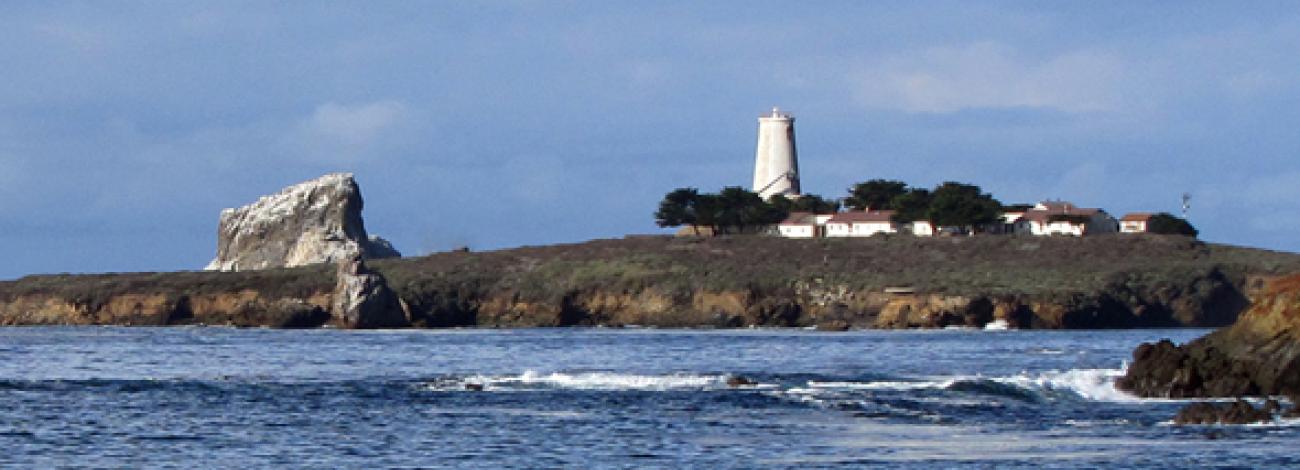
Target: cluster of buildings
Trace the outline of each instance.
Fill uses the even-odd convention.
[[[775,228],[779,235],[791,238],[857,237],[901,233],[922,236],[962,234],[969,228],[983,233],[1081,236],[1100,233],[1138,233],[1147,231],[1147,223],[1153,213],[1131,213],[1117,220],[1099,208],[1082,208],[1066,201],[1044,201],[1028,209],[1004,212],[997,223],[982,227],[951,227],[936,226],[926,220],[902,223],[893,221],[894,211],[850,211],[831,214],[793,213]],[[753,190],[765,200],[777,194],[792,198],[799,198],[800,186],[792,115],[774,107],[770,112],[759,117],[759,132],[756,152]]]
[[[1066,201],[1044,201],[1028,209],[1004,212],[998,222],[980,227],[956,227],[936,226],[928,221],[898,222],[893,220],[894,210],[836,212],[832,214],[815,214],[807,212],[794,212],[784,221],[777,225],[776,230],[779,235],[789,238],[852,237],[867,237],[880,234],[908,234],[918,236],[950,235],[963,234],[970,228],[982,233],[1003,234],[1027,234],[1040,236],[1061,235],[1080,236],[1102,233],[1142,233],[1147,231],[1147,221],[1154,215],[1149,213],[1132,213],[1117,219],[1099,208],[1082,208]]]

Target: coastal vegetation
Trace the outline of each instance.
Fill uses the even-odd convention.
[[[1170,235],[1182,235],[1194,237],[1199,233],[1187,220],[1175,216],[1171,214],[1162,212],[1153,215],[1147,222],[1147,230],[1149,233]]]
[[[1300,271],[1300,255],[1206,243],[1182,236],[1115,235],[1077,238],[1001,236],[934,238],[903,236],[801,240],[752,236],[684,237],[648,236],[486,252],[448,252],[413,258],[374,260],[370,267],[384,275],[407,309],[411,325],[423,327],[612,325],[629,324],[688,327],[841,325],[845,327],[934,327],[981,324],[1000,318],[1020,328],[1096,328],[1228,324],[1244,308],[1255,278]],[[301,315],[301,304],[329,306],[335,270],[319,266],[240,272],[201,272],[34,276],[0,284],[0,324],[229,324],[245,326],[311,326],[278,315]]]
[[[998,221],[1003,212],[1017,210],[1024,210],[1033,206],[1024,204],[1006,206],[977,185],[948,181],[929,189],[912,187],[900,180],[873,179],[852,185],[842,199],[829,199],[811,193],[791,199],[779,194],[764,201],[755,193],[740,187],[725,187],[718,193],[701,193],[697,188],[678,188],[666,194],[654,215],[657,224],[662,227],[691,226],[698,232],[701,227],[713,234],[754,233],[760,228],[778,223],[794,211],[818,214],[832,214],[844,209],[859,211],[893,211],[892,220],[899,223],[928,221],[937,226],[959,227],[968,232],[977,231]],[[1186,221],[1167,214],[1160,214],[1157,223],[1161,230],[1157,233],[1195,236],[1196,232]]]

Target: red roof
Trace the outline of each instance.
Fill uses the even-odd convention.
[[[1146,222],[1156,214],[1151,213],[1140,212],[1125,214],[1121,219],[1121,221],[1132,222]]]
[[[1037,209],[1026,210],[1020,220],[1032,221],[1041,223],[1046,222],[1053,216],[1066,215],[1074,215],[1090,217],[1102,211],[1096,208],[1080,208],[1075,206],[1071,203],[1062,201],[1052,201],[1039,203],[1048,208],[1045,210]]]

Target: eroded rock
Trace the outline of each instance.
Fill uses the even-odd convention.
[[[360,254],[353,254],[350,258],[339,263],[332,312],[332,321],[335,325],[345,328],[391,328],[409,326],[408,315],[405,307],[395,292],[387,286],[385,278],[378,273],[369,270]]]
[[[1174,419],[1174,423],[1180,425],[1237,424],[1246,424],[1270,422],[1274,420],[1274,415],[1280,411],[1280,406],[1276,401],[1268,400],[1261,408],[1256,408],[1246,401],[1239,399],[1234,402],[1226,404],[1218,404],[1206,402],[1199,402],[1190,404],[1180,410]]]
[[[1233,325],[1180,346],[1166,340],[1152,344],[1144,344],[1135,349],[1133,360],[1125,376],[1117,380],[1116,387],[1146,397],[1229,397],[1247,395],[1300,395],[1300,275],[1276,280]]]
[[[335,173],[285,188],[276,194],[262,197],[253,203],[242,207],[222,210],[219,223],[217,257],[205,268],[209,270],[240,271],[336,262],[358,253],[367,258],[401,257],[388,241],[367,235],[362,217],[363,201],[358,187],[351,173]]]

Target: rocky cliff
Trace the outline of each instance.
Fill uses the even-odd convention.
[[[1300,256],[1206,244],[1179,237],[1114,237],[1085,239],[999,237],[790,240],[755,237],[696,239],[642,238],[591,242],[577,245],[529,248],[490,253],[446,253],[420,259],[378,263],[410,307],[413,323],[432,326],[639,325],[729,327],[742,326],[821,326],[829,328],[932,328],[952,326],[981,327],[996,319],[1018,328],[1116,328],[1227,325],[1246,307],[1258,277],[1300,269]]]
[[[246,206],[223,210],[220,216],[216,258],[205,268],[209,270],[240,271],[336,262],[358,253],[367,258],[401,257],[388,242],[367,235],[362,216],[363,202],[359,187],[350,173],[335,173],[288,187],[273,195],[265,196]]]
[[[1300,275],[1274,280],[1249,309],[1232,325],[1181,346],[1166,340],[1137,347],[1126,375],[1117,381],[1117,387],[1146,397],[1233,397],[1247,395],[1287,395],[1300,398]]]
[[[1028,238],[1004,236],[945,238],[883,237],[868,239],[793,240],[752,236],[695,239],[643,237],[476,253],[448,252],[423,257],[372,261],[368,269],[384,276],[409,322],[416,327],[622,325],[677,327],[807,326],[834,328],[924,328],[954,326],[981,327],[996,319],[1018,328],[1115,328],[1228,325],[1270,277],[1300,271],[1299,255],[1203,243],[1179,237],[1118,236],[1081,238]],[[162,273],[79,276],[35,276],[0,284],[0,324],[177,324],[192,323],[285,326],[328,323],[337,317],[336,273],[332,266],[313,265],[299,268],[241,272]]]

